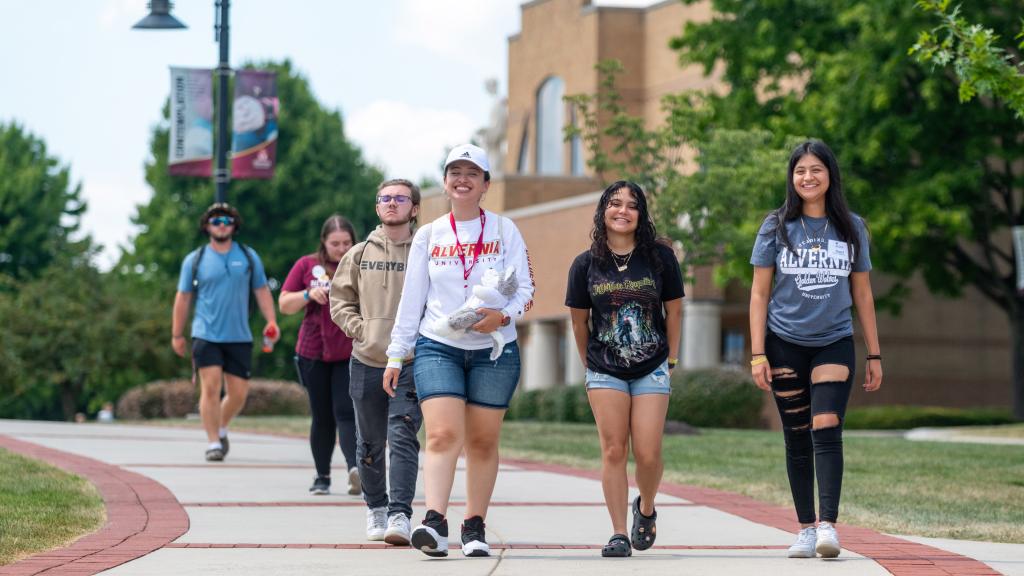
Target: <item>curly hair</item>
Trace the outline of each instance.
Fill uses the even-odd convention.
[[[204,235],[208,235],[207,225],[210,218],[217,216],[228,216],[234,219],[234,234],[236,234],[241,230],[242,224],[242,219],[237,209],[226,202],[215,202],[209,206],[199,218],[199,232]]]
[[[633,182],[624,180],[620,180],[611,184],[604,190],[596,208],[593,221],[594,225],[591,233],[592,243],[590,250],[593,259],[602,267],[611,268],[613,264],[613,259],[607,243],[607,231],[605,223],[605,212],[614,194],[620,190],[625,189],[629,191],[637,205],[639,214],[635,236],[635,250],[642,254],[655,272],[660,273],[663,267],[663,263],[657,252],[657,246],[663,242],[658,236],[655,226],[650,216],[646,196],[640,186]]]

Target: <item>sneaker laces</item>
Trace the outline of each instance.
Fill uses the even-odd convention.
[[[462,526],[462,540],[464,544],[473,541],[486,542],[485,531],[485,524],[480,516],[475,516],[470,518],[465,519]]]
[[[816,541],[817,535],[815,527],[808,527],[800,530],[797,541],[797,545],[813,545]]]
[[[379,508],[372,508],[367,511],[367,529],[385,529],[387,524],[386,509],[384,506]]]

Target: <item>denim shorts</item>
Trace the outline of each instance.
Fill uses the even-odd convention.
[[[502,354],[496,361],[490,360],[491,348],[476,350],[465,350],[451,346],[420,336],[415,346],[414,376],[417,394],[421,402],[436,396],[462,397],[468,404],[500,409],[507,409],[518,383],[520,374],[520,352],[516,340],[505,344]]]
[[[623,380],[613,376],[586,369],[586,386],[587,390],[596,389],[608,389],[617,390],[635,396],[649,394],[663,394],[667,395],[671,393],[670,381],[667,361],[656,368],[653,372],[638,378],[630,380]]]

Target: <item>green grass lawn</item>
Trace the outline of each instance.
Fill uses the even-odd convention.
[[[1004,542],[1024,543],[1024,448],[1013,446],[908,441],[898,437],[863,437],[850,434],[845,439],[845,477],[840,521],[891,533]],[[665,441],[666,480],[732,491],[781,505],[792,505],[784,465],[784,446],[781,432],[710,429],[697,436],[668,436]],[[518,457],[595,469],[600,467],[600,451],[594,425],[526,422],[507,422],[503,428],[502,456]],[[307,434],[308,417],[240,417],[233,427],[239,430]],[[162,424],[198,426],[198,422],[174,420]]]
[[[88,481],[38,461],[22,457],[0,448],[0,565],[5,565],[37,552],[66,545],[81,536],[101,528],[105,521],[105,511],[101,497]]]

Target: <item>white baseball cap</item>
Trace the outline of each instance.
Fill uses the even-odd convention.
[[[489,164],[486,153],[483,149],[472,144],[463,144],[453,148],[448,155],[444,167],[445,172],[448,166],[454,162],[461,160],[465,160],[474,164],[486,172],[489,172]]]

